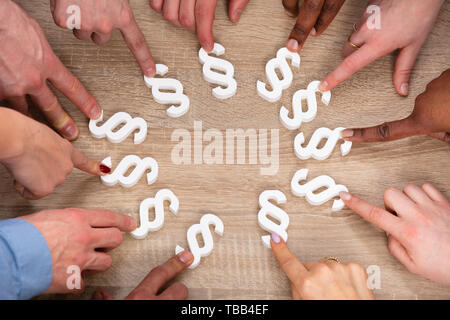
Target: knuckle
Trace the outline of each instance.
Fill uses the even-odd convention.
[[[384,123],[377,127],[376,132],[376,133],[380,138],[384,140],[385,139],[389,138],[391,134],[391,128],[389,124],[385,122],[386,123]]]
[[[397,191],[397,189],[393,187],[388,187],[384,192],[383,197],[385,200],[389,200]]]
[[[181,14],[179,18],[179,21],[182,26],[185,27],[189,28],[194,26],[195,25],[195,21],[194,20],[191,16],[183,14]]]
[[[297,40],[303,40],[301,39],[307,35],[307,34],[304,28],[301,24],[297,23],[294,26],[293,30],[292,28],[292,35],[296,37]]]
[[[361,274],[366,274],[366,272],[362,265],[361,265],[357,263],[352,262],[347,264],[349,270],[353,273],[363,275]]]
[[[29,89],[34,90],[38,90],[42,88],[44,81],[44,80],[39,72],[35,71],[37,72],[33,72],[29,73],[28,78],[28,85]]]
[[[122,26],[126,26],[130,24],[133,20],[134,18],[130,8],[127,6],[125,7],[124,7],[120,13],[119,20],[119,24]]]
[[[113,27],[110,21],[106,17],[102,17],[98,22],[96,27],[97,31],[103,34],[109,34],[112,30]]]
[[[174,11],[167,10],[163,10],[163,16],[167,21],[174,22],[178,20],[178,12]]]
[[[214,11],[210,11],[207,6],[196,6],[195,13],[196,16],[199,20],[207,18],[212,15],[214,18]]]
[[[297,285],[302,291],[306,291],[311,290],[314,286],[314,280],[311,278],[313,277],[305,277],[299,280]]]
[[[309,10],[313,11],[317,11],[321,10],[322,6],[322,1],[320,0],[307,0],[306,2],[306,6]]]

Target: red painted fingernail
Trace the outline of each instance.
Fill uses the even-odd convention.
[[[99,165],[100,170],[102,173],[106,173],[107,174],[111,172],[111,168],[108,167],[108,166],[101,164],[100,163],[100,167]]]

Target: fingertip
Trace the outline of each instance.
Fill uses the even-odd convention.
[[[318,87],[320,91],[324,92],[330,90],[329,87],[330,87],[327,81],[325,80],[323,80],[319,85]]]
[[[408,96],[409,90],[409,86],[407,82],[405,82],[400,85],[400,86],[397,90],[398,93],[402,96]]]
[[[98,169],[101,176],[104,176],[110,173],[112,169],[107,166],[101,163],[98,164]]]
[[[352,196],[349,192],[344,191],[340,191],[342,192],[339,192],[339,195],[341,199],[345,202],[346,202],[350,201]]]
[[[130,216],[127,217],[129,217],[129,221],[128,221],[130,232],[135,230],[138,227],[136,219]]]
[[[207,52],[209,53],[210,52],[214,49],[214,44],[212,42],[208,41],[206,42],[204,42],[201,44],[203,49]]]
[[[89,113],[89,118],[92,120],[96,120],[100,118],[102,111],[99,105],[97,104],[95,104],[92,108],[90,112]]]
[[[177,259],[186,267],[190,266],[192,263],[194,259],[194,257],[190,251],[183,251],[177,255]]]
[[[293,52],[297,52],[299,49],[299,44],[297,40],[292,38],[288,40],[286,46],[289,51]]]
[[[78,138],[79,134],[80,133],[78,128],[74,122],[73,121],[69,121],[69,122],[61,131],[63,137],[70,141],[74,141]]]

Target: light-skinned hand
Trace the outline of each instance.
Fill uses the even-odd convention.
[[[75,5],[80,8],[80,22],[79,29],[75,28],[73,32],[76,37],[81,40],[90,40],[99,45],[104,45],[110,40],[113,29],[119,29],[127,45],[135,57],[141,69],[142,73],[148,77],[153,77],[156,71],[155,64],[143,34],[137,24],[128,0],[116,0],[112,1],[96,0],[51,0],[50,2],[52,15],[56,24],[63,28],[70,28],[73,26],[68,24],[69,19],[73,13],[69,7]]]
[[[450,285],[450,203],[432,184],[425,184],[421,187],[412,184],[404,187],[403,191],[393,188],[388,188],[384,194],[385,209],[371,204],[347,192],[341,192],[340,196],[347,206],[369,222],[384,230],[388,235],[388,247],[391,254],[395,257],[411,272],[443,284]]]
[[[62,210],[47,210],[21,217],[20,218],[31,223],[41,232],[47,243],[52,256],[53,277],[52,282],[46,293],[81,293],[84,289],[84,280],[80,280],[80,289],[70,289],[67,285],[67,279],[71,275],[67,273],[69,266],[78,266],[81,272],[91,271],[95,272],[104,271],[110,268],[112,264],[112,257],[104,250],[110,250],[119,246],[122,242],[122,236],[121,231],[132,232],[137,226],[136,221],[130,216],[105,210],[64,209]]]
[[[215,11],[217,4],[217,0],[150,0],[149,3],[151,8],[163,15],[166,20],[177,26],[181,26],[191,31],[196,33],[201,46],[208,52],[212,50],[214,46],[213,26],[215,15]],[[233,23],[238,22],[243,11],[250,0],[229,0],[228,11],[229,18]]]
[[[322,262],[314,261],[303,263],[290,251],[285,241],[274,232],[271,239],[271,248],[281,268],[287,276],[290,282],[293,299],[298,300],[347,300],[374,299],[373,293],[367,286],[367,274],[364,268],[360,264],[354,263],[340,263],[334,260],[329,259]]]

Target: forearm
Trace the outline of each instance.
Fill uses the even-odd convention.
[[[6,108],[0,106],[0,163],[8,159],[13,158],[21,154],[23,150],[23,142],[24,130],[26,130],[25,124],[27,117],[21,114],[16,111]]]

